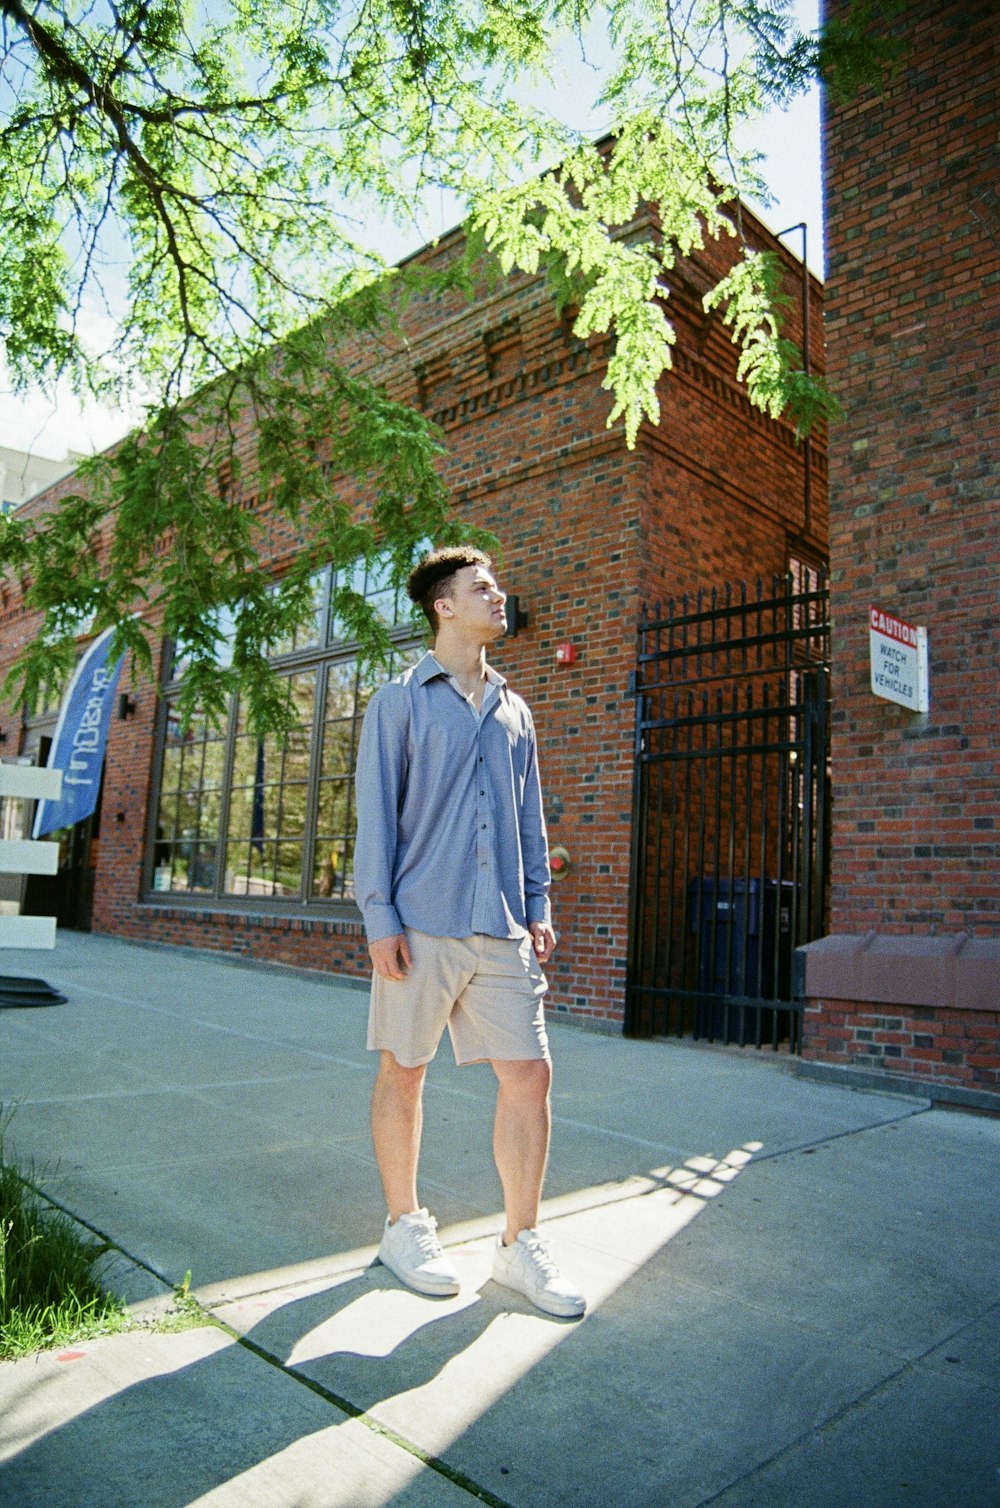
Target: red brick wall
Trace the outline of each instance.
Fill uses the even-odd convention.
[[[825,126],[829,250],[826,316],[830,380],[847,413],[830,438],[830,509],[835,667],[833,931],[995,929],[1000,925],[1000,851],[997,838],[997,676],[1000,669],[1000,536],[994,525],[996,441],[1000,430],[1000,335],[997,328],[1000,245],[996,192],[997,16],[994,4],[939,4],[921,0],[908,6],[898,28],[907,51],[885,94],[829,107]],[[867,613],[871,602],[929,630],[930,714],[924,717],[876,699],[870,694]]]
[[[1000,932],[1000,853],[998,849],[997,680],[1000,669],[1000,537],[995,526],[996,444],[1000,428],[1000,224],[996,194],[997,18],[995,4],[945,4],[915,0],[894,24],[904,52],[882,95],[870,91],[848,103],[826,102],[825,143],[828,245],[826,319],[829,377],[847,415],[830,436],[830,523],[833,623],[834,781],[832,934],[967,932],[982,940]],[[975,1021],[978,1052],[954,1046],[969,1024],[952,1012],[924,1015],[860,1003],[845,1024],[840,1003],[831,998],[808,1025],[806,1054],[838,1061],[862,1053],[903,1074],[962,1077],[954,1052],[965,1053],[968,1083],[995,1084],[1000,1052],[996,1022]],[[875,698],[870,693],[867,612],[872,603],[929,631],[930,714],[916,714]],[[867,1039],[869,1011],[903,1019],[898,1041]],[[993,1041],[984,1063],[982,1032]]]
[[[709,243],[700,253],[679,263],[667,308],[678,332],[673,371],[665,388],[662,424],[645,435],[646,478],[644,504],[642,596],[652,606],[683,594],[745,580],[752,590],[758,576],[769,586],[772,576],[785,572],[790,548],[824,558],[827,544],[827,486],[825,434],[810,444],[811,483],[807,501],[804,485],[804,451],[788,421],[772,421],[753,408],[735,377],[734,349],[728,332],[717,319],[706,320],[701,299],[732,265],[733,243]],[[755,249],[780,251],[785,259],[786,335],[802,347],[802,290],[800,269],[770,234],[747,216],[746,232]],[[825,370],[822,330],[822,286],[809,277],[810,371],[821,375]]]
[[[551,841],[569,849],[573,867],[552,889],[560,947],[550,967],[552,1007],[596,1021],[620,1022],[623,1016],[631,821],[633,704],[628,692],[640,603],[674,581],[708,586],[747,569],[783,569],[787,532],[800,524],[802,459],[785,427],[751,414],[734,384],[735,356],[727,335],[705,320],[690,287],[679,282],[675,319],[686,321],[679,340],[695,349],[663,383],[661,431],[644,430],[634,452],[627,452],[621,431],[606,432],[609,395],[600,389],[609,346],[575,340],[539,282],[517,278],[467,304],[455,295],[416,298],[406,311],[407,345],[398,340],[356,352],[359,366],[376,359],[392,394],[422,403],[445,429],[449,453],[443,464],[458,514],[496,532],[505,545],[501,577],[529,614],[528,628],[496,648],[494,659],[534,709]],[[93,926],[120,935],[201,946],[340,972],[367,974],[367,955],[360,923],[314,909],[248,917],[200,903],[140,899],[141,859],[150,789],[155,697],[150,686],[139,689],[136,717],[111,726]],[[728,245],[685,272],[696,292],[717,278],[734,249]],[[271,535],[274,558],[286,557],[295,542],[280,525]],[[555,651],[567,641],[578,651],[574,664],[559,664]]]
[[[914,1005],[862,1004],[852,1001],[812,1001],[805,1014],[804,1030],[810,1059],[847,1068],[898,1075],[923,1085],[933,1094],[954,1088],[977,1094],[1000,1094],[1000,1057],[997,1052],[1000,1018],[997,1012],[953,1009],[947,1011]]]

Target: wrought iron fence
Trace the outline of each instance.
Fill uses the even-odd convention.
[[[768,594],[760,581],[752,594],[745,585],[670,603],[666,615],[642,613],[637,664],[631,686],[636,702],[629,957],[625,1030],[629,1035],[678,1035],[798,1050],[802,1004],[793,990],[793,949],[825,932],[828,897],[829,744],[829,594],[825,580],[816,572],[774,579]]]

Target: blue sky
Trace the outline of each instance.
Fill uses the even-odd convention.
[[[823,271],[822,187],[821,182],[819,92],[816,88],[783,113],[774,113],[754,128],[752,143],[766,155],[764,170],[775,202],[768,207],[750,204],[772,230],[780,231],[801,221],[807,222],[809,264],[821,276]],[[54,398],[38,391],[17,399],[3,382],[0,373],[0,444],[28,450],[59,460],[70,450],[86,452],[102,449],[121,436],[129,426],[127,416],[91,405],[81,406],[68,391],[58,391]],[[379,236],[383,252],[401,258],[455,223],[461,217],[456,205],[439,201],[421,205],[417,226],[410,233],[398,233],[389,245]],[[588,98],[593,90],[593,66],[574,55],[567,55],[564,88],[571,98]],[[818,25],[818,0],[795,0],[794,10],[801,26],[810,31]],[[579,123],[581,127],[599,133],[606,124],[591,114]],[[94,316],[95,333],[109,338],[106,316]],[[798,255],[801,250],[801,232],[787,242]]]

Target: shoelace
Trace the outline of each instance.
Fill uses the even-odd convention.
[[[521,1243],[527,1248],[534,1264],[546,1279],[560,1276],[559,1270],[542,1239],[536,1236]]]
[[[435,1258],[443,1253],[435,1234],[437,1223],[435,1217],[430,1217],[426,1220],[419,1223],[407,1222],[406,1228],[414,1243],[422,1256],[429,1258]]]

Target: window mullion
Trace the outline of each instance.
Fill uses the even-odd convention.
[[[218,848],[220,862],[216,862],[215,885],[215,896],[220,899],[225,893],[225,876],[227,871],[228,855],[229,809],[231,795],[239,701],[239,694],[234,692],[230,699],[220,797]]]
[[[306,800],[306,821],[303,840],[302,883],[301,899],[305,904],[311,899],[314,873],[319,801],[319,789],[325,716],[327,681],[330,659],[316,663],[316,691],[314,705]]]

